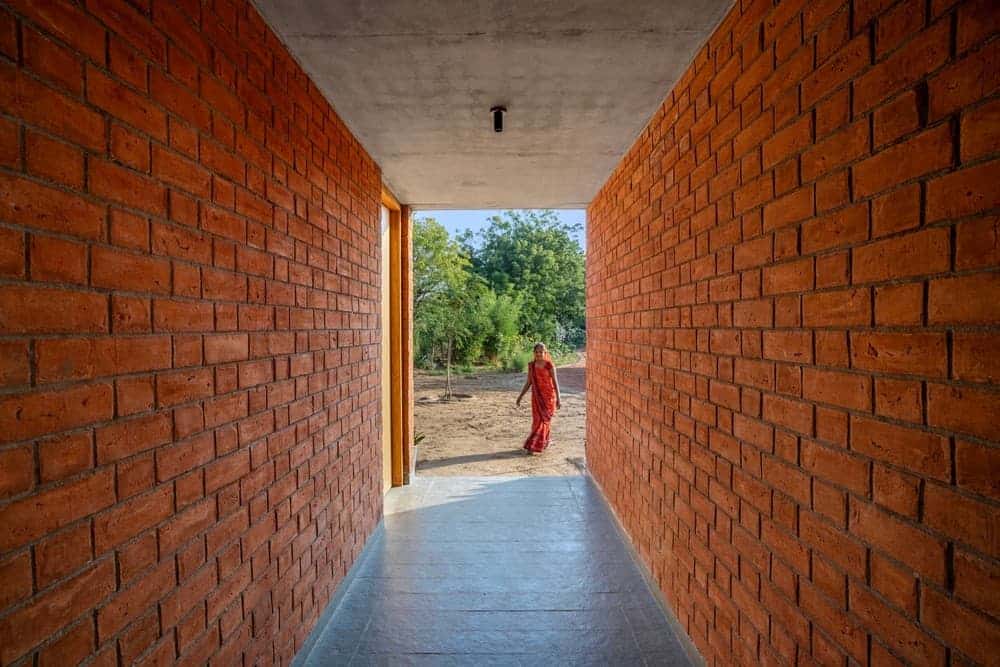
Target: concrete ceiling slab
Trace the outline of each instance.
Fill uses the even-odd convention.
[[[581,208],[588,204],[731,5],[733,0],[580,0],[385,0],[255,0],[259,10],[383,170],[383,178],[401,201],[420,209],[479,208]],[[489,109],[495,105],[507,106],[504,133],[494,133]]]

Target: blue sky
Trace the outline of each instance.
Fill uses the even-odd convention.
[[[502,210],[439,210],[421,211],[417,210],[413,216],[418,217],[427,217],[434,218],[445,227],[452,236],[466,229],[478,231],[484,227],[488,217],[501,214]],[[585,224],[586,211],[582,209],[574,210],[561,209],[556,211],[563,222],[572,224],[577,223],[581,226]],[[581,245],[585,248],[585,232],[581,229],[578,239]]]

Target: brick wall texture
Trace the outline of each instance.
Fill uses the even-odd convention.
[[[13,0],[0,4],[0,425],[0,665],[149,664],[222,665],[288,663],[381,516],[378,391],[379,170],[246,0]]]
[[[683,626],[710,664],[1000,664],[1000,161],[1000,5],[989,0],[781,0],[743,0],[725,17],[591,205],[588,212],[588,463]]]

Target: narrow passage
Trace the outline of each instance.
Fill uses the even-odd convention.
[[[373,539],[296,661],[299,665],[687,665],[691,664],[630,554],[601,495],[588,475],[557,477],[418,477],[411,486],[394,489],[387,495],[384,527]]]

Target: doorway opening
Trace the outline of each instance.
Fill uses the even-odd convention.
[[[413,214],[413,318],[415,474],[419,476],[546,476],[580,475],[585,469],[586,341],[584,312],[585,212],[581,210],[521,210],[497,211],[420,211]],[[559,406],[550,405],[548,445],[534,457],[522,448],[530,433],[537,432],[539,413],[546,409],[533,404],[533,388],[527,387],[519,406],[516,401],[528,378],[536,342],[546,345],[559,391]]]

